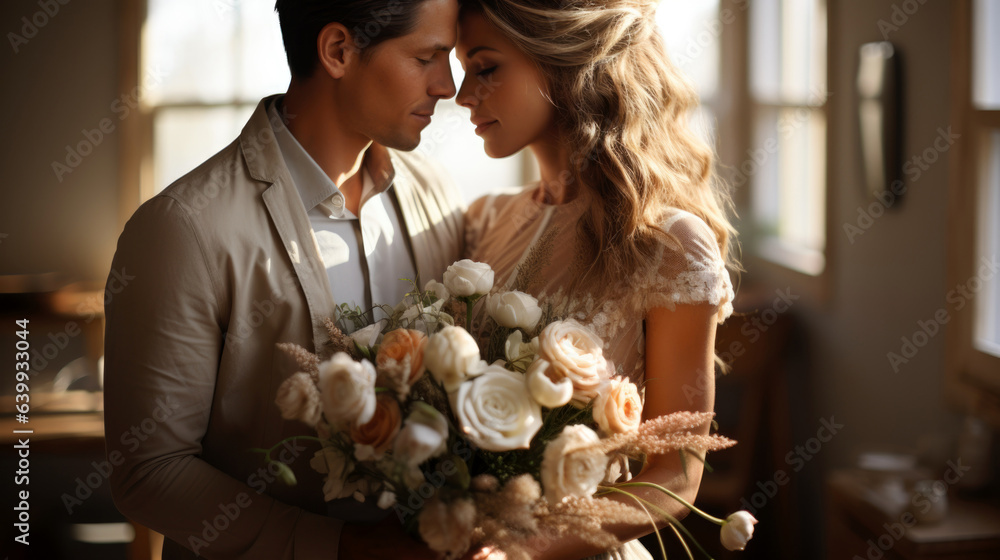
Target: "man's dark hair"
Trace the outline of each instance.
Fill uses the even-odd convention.
[[[327,25],[334,22],[344,25],[350,32],[363,57],[371,56],[372,48],[384,41],[405,35],[413,29],[417,22],[416,13],[423,0],[276,0],[275,10],[278,14],[286,54],[291,74],[302,79],[311,76],[318,65],[317,39],[321,30]]]

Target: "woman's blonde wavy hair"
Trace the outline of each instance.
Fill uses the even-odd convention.
[[[462,0],[462,8],[478,11],[534,61],[547,81],[549,98],[556,108],[557,124],[565,143],[576,151],[571,156],[571,181],[584,186],[579,194],[591,197],[580,228],[597,249],[591,269],[632,271],[647,262],[663,233],[659,227],[666,207],[683,209],[703,219],[714,232],[721,254],[731,267],[739,268],[730,252],[730,240],[736,233],[725,212],[732,210],[731,196],[713,171],[714,151],[689,128],[688,114],[699,103],[695,90],[668,58],[654,19],[656,0]]]

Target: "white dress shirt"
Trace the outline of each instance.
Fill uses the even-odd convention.
[[[413,285],[401,279],[415,279],[415,268],[412,256],[391,183],[378,192],[367,170],[362,165],[363,185],[359,217],[346,208],[344,195],[288,130],[279,114],[279,106],[284,100],[279,96],[269,108],[269,118],[280,151],[309,218],[320,256],[326,268],[333,297],[338,306],[344,303],[367,310],[379,304],[396,305]],[[373,316],[376,320],[386,316],[377,308]]]

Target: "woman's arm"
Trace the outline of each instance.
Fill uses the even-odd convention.
[[[662,308],[652,309],[646,316],[645,365],[646,374],[644,420],[680,411],[712,412],[714,403],[714,352],[718,307],[707,304],[677,305],[673,311]],[[678,453],[650,457],[646,469],[631,481],[656,483],[669,489],[691,503],[695,501],[703,471],[703,462],[693,457],[688,458],[685,472]],[[557,541],[536,540],[535,546],[540,552],[534,557],[545,560],[566,559],[575,560],[603,552],[572,536],[567,536]],[[683,518],[689,511],[675,500],[652,488],[629,488],[630,492],[656,505],[677,519]],[[606,526],[624,542],[652,532],[651,525],[629,526]],[[612,498],[635,505],[635,500],[617,494]],[[711,426],[707,423],[696,432],[707,435]],[[666,521],[659,521],[659,527],[665,527]]]

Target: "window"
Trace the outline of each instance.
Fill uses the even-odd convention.
[[[290,79],[273,0],[145,0],[146,16],[141,38],[140,75],[146,77],[142,99],[149,130],[134,134],[141,147],[142,169],[126,175],[142,175],[140,195],[124,197],[141,201],[147,199],[233,141],[262,97],[285,91]],[[531,176],[523,153],[499,161],[486,156],[469,120],[469,111],[450,100],[438,102],[433,123],[425,129],[417,153],[430,156],[446,167],[468,203],[492,188],[524,184]],[[453,54],[453,75],[459,84],[463,73]]]
[[[825,267],[826,193],[825,183],[826,163],[826,13],[824,0],[755,0],[749,3],[749,99],[752,118],[750,148],[735,170],[734,187],[749,183],[752,230],[746,232],[758,254],[768,260],[810,275],[819,275]]]
[[[955,3],[955,37],[961,38],[954,56],[955,63],[953,120],[958,124],[956,163],[950,170],[949,259],[948,286],[955,288],[948,293],[950,317],[947,348],[948,385],[952,396],[969,411],[990,419],[996,428],[1000,428],[1000,273],[997,262],[1000,257],[1000,41],[993,32],[1000,24],[1000,4],[985,0],[965,0]]]

